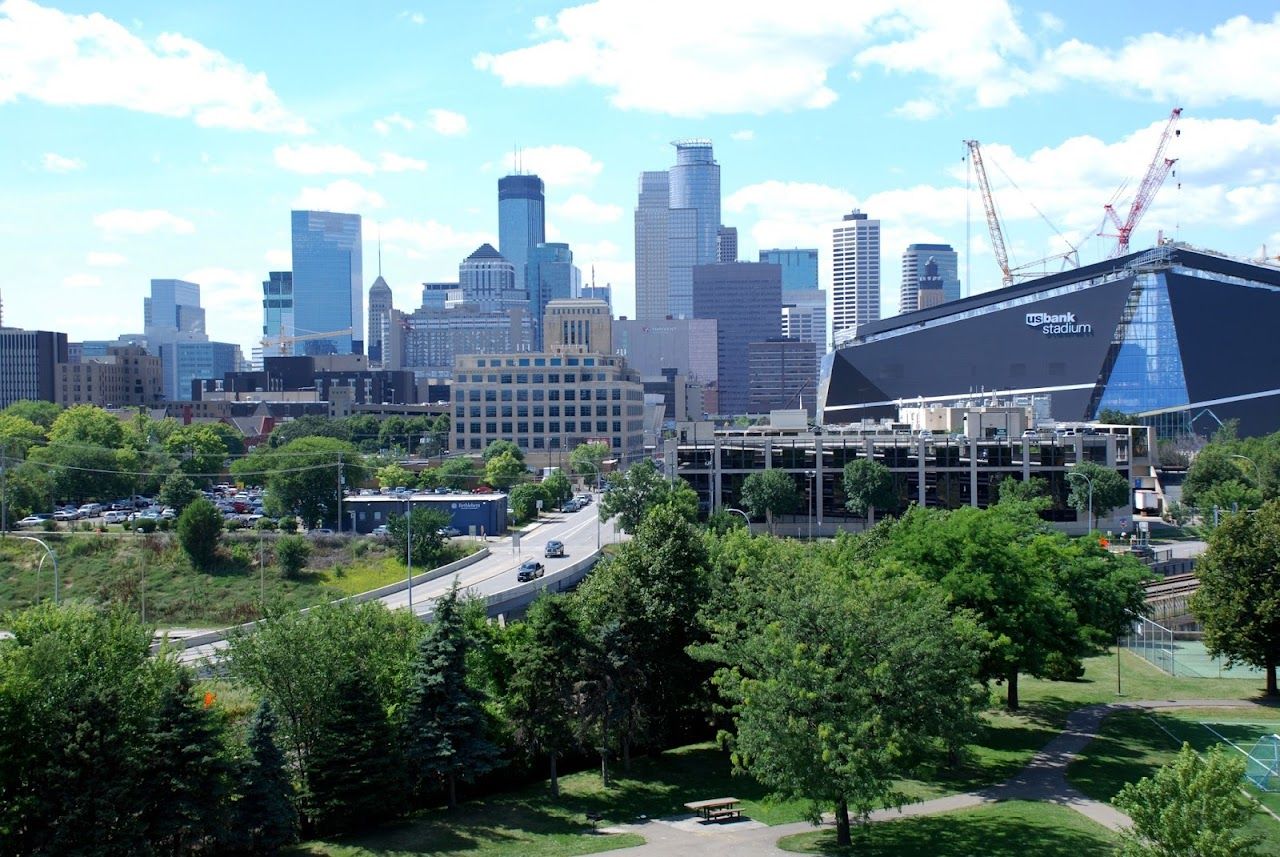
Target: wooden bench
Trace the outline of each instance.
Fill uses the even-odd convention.
[[[685,803],[684,807],[696,813],[705,821],[720,821],[728,819],[740,819],[742,815],[739,799],[732,797],[725,797]]]

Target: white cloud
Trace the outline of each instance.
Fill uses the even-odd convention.
[[[369,174],[374,172],[374,167],[360,155],[346,146],[304,143],[297,145],[282,145],[275,148],[274,157],[276,164],[283,169],[300,174]]]
[[[425,23],[426,17],[423,13],[409,10],[404,10],[397,15],[397,18],[410,21],[410,23],[420,26]]]
[[[68,287],[75,288],[97,287],[102,284],[101,277],[92,274],[80,273],[66,276],[63,280],[63,285]]]
[[[339,179],[322,188],[304,188],[291,204],[295,209],[359,213],[366,209],[383,207],[386,201],[379,193],[367,189],[356,182],[348,179]]]
[[[911,99],[893,110],[893,114],[907,119],[923,121],[936,117],[940,111],[938,104],[934,101],[927,99]]]
[[[86,260],[87,264],[96,267],[117,267],[126,264],[128,260],[124,255],[112,252],[88,252]]]
[[[268,265],[273,270],[287,270],[291,267],[292,261],[291,250],[274,249],[267,251],[264,255],[264,259]]]
[[[730,138],[736,141],[749,141],[753,140],[755,135],[753,130],[746,129],[731,132]]]
[[[458,136],[466,134],[469,129],[469,124],[465,115],[449,110],[437,108],[427,111],[432,129],[437,133],[446,136]]]
[[[416,123],[412,120],[398,113],[395,113],[374,121],[373,126],[374,130],[382,136],[386,136],[396,127],[406,130],[412,130],[416,127]]]
[[[47,171],[55,173],[68,173],[85,168],[85,162],[77,158],[63,156],[55,153],[45,153],[42,158],[42,166]]]
[[[101,13],[78,15],[40,6],[29,0],[7,0],[0,9],[0,104],[26,98],[56,106],[109,106],[173,117],[191,117],[198,126],[274,132],[306,133],[307,123],[284,108],[264,74],[252,72],[222,54],[178,33],[162,33],[149,43]]]
[[[597,242],[578,242],[572,245],[572,249],[576,263],[581,264],[588,262],[602,260],[616,260],[620,249],[617,244],[607,239],[603,239]]]
[[[384,242],[399,244],[419,254],[430,254],[444,252],[462,254],[453,262],[454,268],[463,256],[487,241],[496,245],[496,239],[492,234],[485,232],[460,230],[432,219],[424,221],[413,221],[401,218],[375,223],[365,220],[366,240],[375,240],[380,235]]]
[[[158,232],[168,232],[174,234],[191,234],[195,232],[195,226],[191,221],[164,210],[158,209],[135,210],[131,209],[114,209],[94,216],[93,223],[109,235],[140,235]]]
[[[591,223],[612,223],[617,221],[623,216],[623,210],[620,206],[608,203],[598,203],[592,200],[584,194],[579,193],[571,196],[563,202],[552,207],[556,214],[566,220]]]
[[[426,161],[390,152],[382,152],[380,158],[379,169],[384,172],[426,171],[427,167]]]
[[[200,284],[202,304],[207,310],[210,339],[241,344],[242,348],[252,344],[245,341],[246,331],[255,338],[262,325],[262,292],[261,283],[264,277],[261,272],[238,270],[217,266],[208,266],[191,270],[182,275],[182,279]]]
[[[584,150],[578,147],[562,145],[522,148],[519,152],[519,167],[521,171],[538,175],[548,184],[562,186],[589,184],[603,170],[603,165]],[[502,159],[502,167],[509,171],[516,169],[516,154],[508,153]]]

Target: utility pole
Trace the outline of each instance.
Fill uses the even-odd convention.
[[[0,446],[0,535],[7,535],[8,531],[7,506],[7,442],[2,442]]]
[[[344,483],[342,456],[340,453],[338,458],[337,479],[337,516],[336,528],[339,535],[342,533],[342,503]]]

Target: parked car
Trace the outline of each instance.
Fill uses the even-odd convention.
[[[565,557],[565,547],[562,541],[556,540],[549,540],[545,546],[544,555],[546,558]]]
[[[79,507],[78,511],[80,512],[81,517],[95,517],[103,513],[103,508],[101,504],[95,503],[88,503]]]
[[[172,520],[176,519],[177,515],[176,511],[170,507],[165,507],[160,513],[160,518],[168,520]]]
[[[590,504],[592,501],[592,496],[589,494],[581,494],[576,497],[577,502],[583,507]]]
[[[561,510],[565,512],[574,512],[578,511],[582,508],[582,504],[576,499],[569,499],[562,505]]]
[[[128,513],[121,510],[106,511],[103,515],[103,524],[109,524],[125,523],[128,519]]]
[[[540,562],[534,560],[530,560],[523,563],[518,569],[517,578],[518,582],[527,582],[543,576],[545,572],[545,566]]]
[[[78,520],[82,517],[81,513],[77,510],[70,510],[70,511],[63,509],[54,513],[53,519],[56,521],[61,521],[66,522]]]
[[[314,537],[331,535],[335,535],[335,531],[330,528],[317,528],[308,531],[306,535]]]
[[[38,526],[45,520],[36,515],[30,515],[23,518],[16,523],[18,527]]]
[[[388,526],[384,524],[376,527],[370,532],[370,536],[377,537],[388,537],[390,533]]]
[[[463,535],[463,532],[458,528],[451,526],[447,526],[437,531],[438,535],[445,538],[451,538]]]

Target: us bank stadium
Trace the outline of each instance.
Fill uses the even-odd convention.
[[[894,415],[900,406],[968,400],[975,397],[1048,399],[1051,417],[1062,422],[1090,421],[1107,408],[1135,415],[1164,437],[1190,433],[1208,434],[1230,419],[1239,420],[1240,435],[1256,435],[1280,430],[1280,270],[1175,243],[860,326],[825,356],[820,391],[820,420],[829,425]]]

